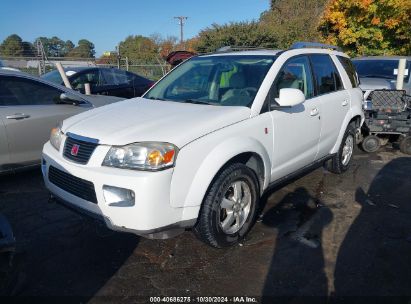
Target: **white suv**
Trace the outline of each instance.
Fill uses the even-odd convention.
[[[356,73],[349,58],[337,50],[315,45],[301,45],[285,51],[262,50],[244,51],[229,51],[193,57],[180,65],[162,79],[141,98],[136,98],[92,110],[67,119],[58,127],[52,130],[51,139],[44,145],[42,169],[46,186],[57,200],[89,214],[103,219],[109,228],[153,238],[167,238],[191,228],[200,239],[215,247],[225,247],[236,243],[248,232],[254,220],[261,196],[268,187],[293,176],[314,165],[328,161],[330,170],[340,174],[348,169],[355,143],[356,133],[363,121],[362,96]]]

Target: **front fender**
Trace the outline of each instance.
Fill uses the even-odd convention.
[[[264,164],[264,182],[261,186],[261,191],[267,187],[270,179],[271,165],[271,161],[267,150],[262,143],[251,137],[244,137],[238,136],[221,141],[216,145],[215,139],[206,137],[196,141],[185,147],[179,152],[171,184],[170,202],[173,207],[179,207],[200,206],[207,190],[211,182],[218,172],[229,160],[238,155],[247,152],[251,152],[260,156]]]

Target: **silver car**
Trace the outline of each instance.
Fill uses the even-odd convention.
[[[61,86],[24,73],[6,70],[0,70],[0,173],[7,172],[36,165],[40,163],[42,147],[49,138],[51,129],[61,121],[68,117],[90,109],[124,99],[116,97],[100,96],[87,96]]]
[[[406,91],[408,95],[411,95],[411,57],[397,56],[374,56],[372,57],[361,57],[353,59],[352,61],[355,66],[360,79],[360,86],[364,93],[364,98],[366,99],[371,91],[378,89],[388,89],[395,90],[397,77],[396,73],[399,65],[399,59],[404,58],[407,60],[406,65],[406,73],[404,80],[403,89]]]

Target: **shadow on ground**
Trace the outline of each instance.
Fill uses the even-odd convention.
[[[401,157],[391,161],[382,168],[371,182],[369,189],[357,188],[355,196],[356,202],[360,207],[361,211],[349,229],[339,251],[335,268],[335,290],[334,297],[357,296],[411,296],[411,187],[411,157]]]
[[[302,296],[326,297],[328,293],[328,287],[327,278],[324,271],[324,264],[323,249],[321,241],[322,229],[332,221],[333,217],[332,212],[317,199],[311,196],[305,187],[299,187],[293,192],[286,194],[280,202],[265,213],[262,222],[269,227],[275,227],[278,231],[274,251],[263,290],[264,302],[269,303],[275,297],[287,302]]]
[[[139,239],[134,235],[112,232],[93,221],[88,220],[59,205],[48,203],[47,194],[42,183],[40,171],[36,170],[17,174],[0,177],[0,212],[7,217],[13,229],[17,241],[16,252],[10,268],[3,259],[0,271],[0,295],[46,296],[78,296],[86,300],[96,294],[117,271],[138,245]]]

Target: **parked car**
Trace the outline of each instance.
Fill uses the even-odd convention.
[[[68,117],[93,108],[123,99],[115,97],[99,96],[85,96],[77,92],[39,78],[23,73],[6,70],[0,70],[0,173],[8,172],[14,170],[40,164],[42,146],[49,139],[51,129],[56,126],[58,122]]]
[[[15,71],[19,72],[20,70],[18,69],[5,66],[2,60],[0,60],[0,70],[6,70]]]
[[[370,93],[374,90],[386,89],[391,90],[396,89],[397,72],[400,58],[407,58],[406,69],[406,75],[404,79],[404,89],[408,95],[411,95],[411,80],[410,76],[411,70],[411,57],[393,56],[375,56],[373,57],[363,57],[352,59],[360,78],[360,86],[364,93],[364,98],[367,99]]]
[[[91,67],[71,67],[64,69],[73,89],[79,91],[84,94],[85,92],[84,84],[89,82],[91,89],[91,94],[106,95],[130,98],[141,96],[145,92],[153,85],[153,81],[133,73],[115,68]],[[43,75],[42,78],[58,84],[63,85],[63,81],[57,69]]]
[[[261,195],[271,186],[302,173],[308,168],[327,162],[331,172],[342,173],[349,168],[357,135],[364,120],[362,105],[363,98],[354,67],[347,55],[326,45],[314,44],[300,44],[286,51],[260,50],[217,53],[192,57],[175,68],[140,98],[132,99],[77,115],[66,120],[52,134],[49,142],[44,145],[42,168],[45,183],[55,199],[88,214],[101,219],[113,230],[126,231],[152,238],[167,238],[182,232],[186,228],[191,228],[198,237],[211,246],[223,247],[235,244],[250,230],[256,216]]]
[[[173,67],[177,66],[178,65],[184,61],[192,57],[197,55],[197,54],[192,52],[186,51],[174,51],[170,53],[169,54],[166,58],[167,63],[168,63]]]

